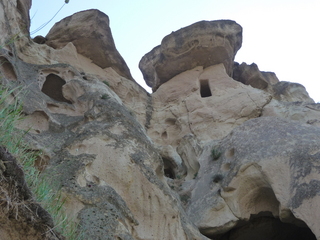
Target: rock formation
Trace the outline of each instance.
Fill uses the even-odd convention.
[[[233,21],[225,20],[196,23],[166,36],[160,45],[142,58],[140,67],[149,86],[153,87],[154,93],[149,94],[134,81],[127,66],[115,47],[110,30],[108,17],[96,9],[77,13],[57,23],[46,37],[39,36],[32,40],[29,36],[21,33],[29,23],[29,2],[13,4],[7,0],[1,0],[2,7],[1,22],[7,23],[1,26],[1,82],[4,87],[23,87],[23,93],[13,95],[23,102],[24,119],[18,124],[18,128],[29,130],[25,138],[33,150],[42,150],[41,160],[37,163],[43,177],[56,183],[54,191],[61,190],[65,203],[65,210],[70,219],[78,223],[78,232],[82,233],[85,239],[134,239],[138,240],[157,239],[217,239],[226,240],[259,239],[261,235],[268,239],[320,239],[318,224],[320,215],[319,202],[319,180],[320,106],[309,97],[303,86],[293,83],[279,81],[274,73],[260,71],[257,65],[238,64],[233,61],[242,41],[242,27]],[[11,221],[0,225],[0,234],[11,231],[17,233],[17,224]],[[33,224],[26,222],[26,229],[33,232]],[[28,240],[40,239],[33,236],[26,235]],[[22,213],[22,218],[28,218],[28,213]],[[9,235],[8,240],[17,238]]]
[[[156,47],[142,58],[139,65],[147,84],[155,90],[162,84],[180,73],[198,66],[208,67],[216,64],[223,63],[228,75],[232,77],[233,66],[233,62],[236,52],[240,49],[242,42],[242,27],[235,22],[230,20],[219,20],[217,21],[201,21],[179,30],[168,35],[162,40],[161,45]]]
[[[80,12],[66,18],[55,24],[46,37],[46,44],[56,49],[61,49],[71,42],[76,48],[78,53],[92,60],[92,62],[103,69],[111,67],[120,75],[128,79],[132,79],[129,69],[121,56],[116,49],[114,43],[109,25],[109,19],[107,15],[97,10],[87,10],[89,11]]]

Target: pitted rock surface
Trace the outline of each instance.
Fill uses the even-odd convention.
[[[43,177],[56,182],[55,192],[60,189],[65,200],[65,210],[70,219],[80,224],[77,230],[82,232],[85,239],[112,239],[139,240],[160,239],[203,240],[209,239],[222,240],[258,239],[262,236],[273,240],[286,239],[309,240],[320,239],[319,230],[319,148],[320,104],[314,104],[301,85],[279,81],[274,73],[260,71],[258,67],[245,65],[238,75],[242,80],[238,81],[233,66],[234,55],[241,46],[242,28],[233,21],[200,22],[180,30],[164,38],[163,43],[145,56],[140,63],[148,83],[156,92],[150,94],[132,80],[124,61],[114,47],[108,17],[97,10],[84,11],[69,17],[57,24],[46,38],[40,37],[32,41],[28,34],[23,34],[28,23],[28,15],[25,11],[31,2],[1,0],[0,19],[4,24],[0,24],[1,36],[0,63],[1,83],[3,87],[24,89],[26,92],[14,91],[10,99],[17,98],[23,103],[24,119],[17,124],[18,128],[29,131],[25,136],[32,151],[39,150],[44,153],[36,163]],[[5,240],[19,239],[6,233],[10,232],[29,233],[34,230],[34,224],[25,220],[22,228],[11,218],[0,231]],[[21,195],[30,194],[19,182],[13,190]],[[6,170],[5,161],[0,159],[0,176]],[[21,179],[22,172],[17,170],[9,179]],[[20,219],[31,219],[30,211],[23,211]],[[0,215],[2,223],[7,216],[4,210]],[[48,225],[52,226],[49,215],[44,214]],[[7,206],[6,198],[1,198],[1,206]],[[42,239],[29,235],[26,240]],[[7,41],[16,35],[15,41]],[[87,23],[93,24],[90,30]]]
[[[312,207],[319,201],[320,197],[317,191],[320,186],[319,178],[320,144],[320,128],[272,117],[265,117],[250,120],[235,129],[219,143],[213,142],[207,144],[204,148],[203,155],[199,157],[200,169],[192,193],[188,209],[188,213],[203,234],[214,239],[219,236],[217,239],[244,239],[240,238],[224,238],[233,234],[230,229],[245,225],[242,221],[254,223],[253,216],[263,221],[267,218],[280,219],[279,224],[286,223],[298,227],[303,231],[307,225],[312,230],[306,233],[307,239],[319,239],[320,233],[318,226],[313,223],[319,221],[319,209]],[[222,154],[216,160],[212,155],[212,148]]]

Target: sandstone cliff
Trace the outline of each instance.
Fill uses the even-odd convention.
[[[32,1],[15,1],[1,0],[2,10],[0,31],[1,57],[1,84],[7,88],[23,87],[23,94],[13,95],[23,102],[24,119],[17,125],[21,129],[29,130],[26,139],[32,148],[43,152],[37,166],[46,179],[55,182],[54,191],[61,190],[65,202],[64,206],[69,218],[78,223],[78,232],[82,234],[84,239],[134,239],[138,240],[161,239],[234,239],[320,239],[319,219],[320,159],[320,105],[314,103],[302,85],[279,80],[274,73],[260,71],[256,64],[235,63],[234,58],[242,43],[242,27],[231,20],[203,21],[181,29],[165,37],[161,44],[143,57],[139,65],[148,84],[155,91],[150,95],[134,81],[123,59],[115,48],[107,16],[98,10],[90,10],[77,13],[57,23],[46,36],[31,39],[27,31],[30,22],[28,11]],[[1,236],[8,232],[18,232],[18,225],[14,222],[2,223],[0,222]],[[25,239],[36,239],[41,230]],[[27,222],[25,227],[32,230],[32,224]],[[20,213],[27,219],[29,213]],[[20,239],[13,236],[5,239]],[[42,235],[45,240],[51,237]]]

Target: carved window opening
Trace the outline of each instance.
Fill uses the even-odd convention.
[[[63,96],[62,88],[65,83],[67,82],[60,77],[54,74],[50,74],[46,77],[46,81],[44,83],[41,91],[51,98],[57,101],[61,102],[65,102],[70,104],[72,103]]]
[[[175,169],[175,167],[173,163],[169,159],[163,158],[161,159],[163,159],[164,167],[164,175],[169,178],[174,179],[176,178]]]
[[[200,94],[202,98],[208,97],[212,96],[211,90],[210,88],[208,79],[203,79],[201,80],[200,81]]]

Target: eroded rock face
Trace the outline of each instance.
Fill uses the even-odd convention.
[[[262,90],[266,90],[268,87],[268,85],[274,84],[278,82],[280,82],[279,81],[275,75],[272,82],[267,80],[259,69],[257,65],[253,63],[250,65],[245,64],[247,63],[243,63],[241,64],[235,64],[234,66],[233,79],[243,83],[243,84],[253,86],[251,87],[257,88]]]
[[[168,35],[162,40],[161,44],[145,55],[140,61],[139,66],[146,82],[155,91],[162,84],[179,74],[187,70],[190,70],[200,65],[205,68],[216,64],[223,63],[228,75],[232,77],[233,66],[233,62],[236,52],[240,49],[242,42],[242,27],[235,22],[230,20],[219,20],[217,21],[201,21],[179,30]]]
[[[256,72],[252,75],[239,71],[243,81],[239,82],[232,78],[234,55],[241,45],[241,27],[232,21],[201,22],[180,30],[166,37],[161,45],[143,58],[142,64],[149,83],[157,91],[150,95],[132,80],[115,49],[108,23],[108,17],[97,10],[91,10],[76,14],[58,23],[48,35],[48,41],[54,48],[44,44],[47,40],[40,37],[34,41],[24,35],[19,35],[19,41],[11,41],[1,49],[1,81],[4,86],[22,87],[27,91],[20,95],[15,91],[12,97],[18,97],[23,101],[25,119],[18,123],[18,127],[29,131],[26,138],[34,149],[42,150],[43,154],[35,163],[45,177],[56,182],[66,200],[65,206],[68,215],[80,224],[85,239],[134,239],[138,240],[159,239],[204,240],[209,238],[228,240],[256,239],[262,234],[270,239],[278,239],[272,233],[292,239],[314,239],[313,232],[320,240],[318,227],[318,178],[320,107],[308,100],[300,86],[279,82],[274,74],[261,72],[257,67],[250,67]],[[25,26],[23,14],[17,13],[24,8],[8,1],[2,1],[5,11],[0,9],[2,20],[14,19],[1,26],[0,42],[4,43]],[[97,28],[83,27],[84,17]],[[255,75],[262,80],[262,87],[256,87]],[[101,34],[102,38],[91,39],[93,32]],[[93,46],[105,54],[99,55],[89,47]],[[77,39],[63,35],[73,32]],[[6,224],[16,231],[16,225],[7,222]],[[2,235],[9,240],[16,238]],[[100,28],[104,23],[107,29]],[[6,234],[2,228],[0,234]],[[64,29],[61,24],[69,26]]]
[[[73,43],[70,42],[60,49],[54,49],[44,44],[35,43],[23,35],[20,40],[1,49],[1,54],[9,64],[3,66],[2,85],[23,86],[26,92],[19,96],[24,104],[25,120],[20,122],[18,128],[31,129],[26,137],[35,149],[43,150],[44,160],[37,163],[43,174],[57,183],[66,199],[66,206],[69,216],[79,222],[85,239],[109,239],[113,238],[132,239],[206,239],[187,217],[179,202],[179,198],[168,186],[166,182],[163,162],[157,148],[146,134],[145,127],[149,125],[152,108],[150,95],[133,81],[120,75],[111,67],[104,68],[96,64],[78,52]],[[9,11],[7,18],[15,14],[8,0],[5,5]],[[17,23],[9,22],[7,26],[18,27]],[[106,55],[112,55],[114,49],[109,49]],[[98,11],[91,11],[93,19]]]
[[[148,131],[148,135],[159,145],[168,145],[177,146],[178,142],[187,134],[193,134],[200,140],[205,141],[215,139],[219,139],[225,136],[236,126],[240,125],[247,120],[253,118],[260,116],[265,105],[269,103],[271,99],[271,95],[263,91],[245,85],[234,80],[227,75],[223,63],[206,68],[198,67],[180,74],[169,81],[161,85],[157,91],[153,94],[153,111]]]
[[[250,120],[235,129],[217,145],[211,144],[206,145],[204,152],[200,159],[200,168],[188,209],[188,213],[202,233],[214,239],[244,239],[250,231],[247,227],[240,230],[244,223],[258,219],[263,222],[278,221],[279,227],[284,223],[288,224],[298,232],[306,232],[305,236],[296,237],[295,239],[314,239],[319,239],[320,235],[319,228],[315,223],[319,221],[319,209],[315,208],[319,200],[319,170],[320,128],[271,117]],[[212,155],[212,148],[221,153],[219,159],[214,159]],[[259,232],[251,231],[252,237]],[[237,233],[229,230],[237,229]],[[306,230],[308,225],[311,231]]]
[[[274,98],[280,101],[289,102],[299,102],[314,103],[313,99],[310,98],[304,86],[298,83],[295,83],[282,81],[272,86],[274,87],[273,88],[273,92]]]
[[[92,60],[93,63],[104,69],[110,67],[114,69],[118,74],[128,79],[132,79],[129,69],[121,56],[116,49],[109,25],[109,20],[108,16],[98,10],[89,10],[85,11],[79,12],[56,23],[46,36],[46,44],[56,49],[60,49],[66,46],[71,41],[76,48],[78,53]]]
[[[254,63],[248,65],[245,63],[240,64],[236,63],[234,64],[233,79],[234,79],[246,85],[249,85],[255,88],[263,90],[270,93],[274,99],[284,102],[297,102],[314,103],[313,99],[310,98],[305,88],[301,84],[283,81],[279,81],[275,73],[271,72],[264,72],[259,70],[258,66]]]

